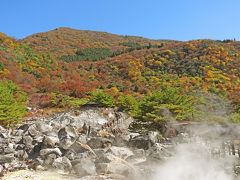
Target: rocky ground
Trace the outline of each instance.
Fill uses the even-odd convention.
[[[150,131],[146,133],[129,132],[129,125],[134,121],[128,114],[116,111],[114,109],[96,108],[84,108],[56,114],[54,116],[45,118],[34,118],[14,129],[6,129],[0,126],[0,174],[4,180],[19,179],[40,180],[49,179],[53,180],[62,179],[81,179],[85,180],[122,179],[139,179],[143,180],[148,179],[157,171],[156,167],[173,156],[174,152],[174,144],[189,140],[189,133],[181,133],[178,128],[177,142],[172,136],[171,142],[165,137],[164,139],[157,131]],[[220,152],[218,149],[215,154],[220,153],[220,155],[231,153],[237,156],[238,154],[228,145]],[[198,134],[203,131],[199,128]],[[236,171],[240,171],[235,168]]]
[[[79,110],[75,110],[63,113],[56,114],[52,117],[39,119],[32,119],[15,129],[5,129],[0,126],[0,172],[3,178],[18,177],[27,175],[26,179],[38,179],[39,174],[49,177],[54,175],[55,179],[63,179],[67,174],[68,179],[72,178],[95,179],[131,179],[139,177],[143,178],[148,176],[153,169],[148,167],[153,158],[157,161],[170,155],[166,148],[158,142],[158,133],[154,132],[150,132],[146,135],[129,132],[128,128],[133,119],[125,113],[121,112],[117,112],[112,109],[98,108],[86,108]],[[8,174],[12,171],[16,172]]]

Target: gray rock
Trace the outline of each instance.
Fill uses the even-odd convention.
[[[59,146],[65,150],[69,149],[74,142],[74,141],[69,138],[67,138],[60,140],[59,145]]]
[[[127,158],[126,161],[134,165],[139,165],[139,164],[147,161],[146,154],[145,150],[141,149],[136,149],[133,151],[134,155]]]
[[[126,147],[128,142],[131,147],[149,149],[149,142],[155,142],[155,133],[152,134],[147,137],[139,135],[132,136],[130,142],[128,128],[129,124],[132,120],[127,114],[121,113],[116,113],[113,109],[97,108],[86,109],[81,110],[76,113],[72,111],[65,113],[60,113],[51,118],[37,119],[28,124],[23,125],[13,132],[0,128],[0,133],[3,133],[0,138],[0,154],[9,153],[9,156],[3,155],[0,156],[0,164],[4,163],[9,170],[15,170],[22,167],[21,162],[28,161],[28,168],[43,170],[45,169],[54,168],[61,171],[74,172],[80,176],[84,176],[88,179],[101,178],[96,174],[105,173],[118,174],[119,179],[123,179],[123,174],[126,179],[133,170],[132,163],[139,165],[140,161],[146,160],[145,150],[141,149],[137,149],[133,150]],[[107,138],[98,131],[103,128],[108,134]],[[109,174],[101,177],[107,179],[117,179]],[[150,156],[156,151],[152,148],[147,155]],[[104,126],[109,120],[111,123],[112,127]],[[84,123],[86,127],[84,133],[81,129]],[[91,133],[85,133],[90,125]],[[108,111],[105,114],[104,110]],[[15,156],[16,161],[13,160]],[[113,142],[115,143],[113,147]]]
[[[68,149],[69,149],[74,152],[77,153],[81,153],[87,151],[87,149],[83,148],[78,142],[74,142]]]
[[[0,132],[6,132],[7,130],[1,126],[0,127]]]
[[[22,136],[13,136],[15,137],[11,138],[11,142],[17,144],[22,144]],[[6,139],[5,138],[5,140],[6,140]]]
[[[36,165],[35,170],[38,171],[45,171],[47,169],[41,165]]]
[[[67,127],[60,129],[58,133],[58,137],[60,142],[60,146],[65,149],[67,149],[75,142],[77,138],[77,134],[74,127]]]
[[[40,158],[36,158],[35,162],[37,163],[35,164],[42,165],[43,165],[44,162],[45,161]]]
[[[68,149],[64,156],[68,158],[69,160],[73,160],[76,159],[76,154],[78,154],[74,152],[70,149],[69,151]]]
[[[9,154],[7,155],[0,155],[0,164],[8,163],[12,162],[14,158],[14,154]]]
[[[80,176],[95,175],[97,174],[95,165],[93,161],[91,160],[93,159],[88,158],[84,158],[80,160],[80,163],[78,163],[75,165],[73,167],[74,172]]]
[[[75,116],[74,113],[70,113],[69,116],[71,116],[73,118],[72,125],[78,128],[81,128],[85,123],[87,127],[90,126],[95,128],[96,129],[101,129],[102,125],[103,125],[108,122],[108,121],[107,117],[103,117],[105,116],[97,109],[87,109],[83,111],[81,111],[80,110],[79,115]]]
[[[115,174],[119,174],[124,176],[127,177],[130,175],[132,169],[128,166],[125,164],[121,163],[117,163],[113,162],[115,163],[109,163],[107,168],[107,172],[110,173]]]
[[[52,154],[47,155],[44,161],[44,165],[48,165],[46,166],[52,165],[54,161],[57,157],[58,156],[54,153],[50,153]]]
[[[108,147],[112,145],[112,141],[106,138],[98,137],[93,137],[95,138],[91,138],[87,143],[92,149],[95,149]]]
[[[31,147],[32,145],[33,138],[30,136],[23,136],[22,139],[24,145],[25,143],[25,146]]]
[[[16,146],[16,150],[21,150],[25,149],[25,145],[23,144],[17,144]]]
[[[78,136],[76,129],[74,126],[66,126],[65,129],[66,132],[69,137],[76,139]]]
[[[19,150],[15,152],[15,157],[16,157],[21,160],[26,160],[28,157],[28,155],[26,151],[24,150]]]
[[[160,136],[159,132],[153,131],[149,131],[148,134],[149,140],[154,143],[158,143],[160,139],[161,135]]]
[[[69,156],[68,152],[65,156],[72,160],[71,163],[74,165],[80,162],[79,161],[79,160],[84,158],[88,158],[93,160],[94,161],[96,160],[96,156],[91,152],[89,151],[85,151],[87,152],[77,153],[74,152],[70,155],[72,156]]]
[[[113,155],[118,157],[122,159],[127,159],[129,157],[134,155],[132,151],[128,148],[124,147],[120,147],[112,146],[112,148],[111,146],[107,152],[109,152],[113,154]]]
[[[3,144],[5,145],[9,143],[9,139],[1,138],[0,136],[0,145],[4,145]]]
[[[32,159],[36,159],[40,154],[40,152],[44,147],[43,143],[37,143],[32,149],[29,153],[29,157],[27,158]]]
[[[0,175],[2,175],[4,170],[3,166],[0,164]]]
[[[99,157],[104,154],[107,153],[108,149],[106,148],[102,148],[100,149],[94,149],[94,151],[97,157]]]
[[[151,147],[151,148],[146,151],[146,157],[147,155],[148,159],[155,160],[164,160],[169,157],[173,155],[173,152],[169,151],[168,148],[166,148],[163,144],[157,143],[155,144]]]
[[[143,149],[147,150],[148,149],[153,145],[153,143],[146,134],[145,136],[141,135],[139,135],[141,136],[138,136],[130,138],[128,145],[129,146],[134,148]]]
[[[81,142],[79,143],[87,144],[87,136],[86,135],[83,135],[79,136],[77,141]]]
[[[67,157],[60,157],[56,159],[55,159],[52,165],[53,167],[59,170],[71,171],[70,170],[72,169],[72,165],[70,161]]]
[[[96,170],[98,174],[106,174],[107,172],[108,167],[108,163],[96,163]]]
[[[20,129],[19,129],[15,130],[15,131],[14,135],[17,136],[22,136],[24,134],[24,130]]]
[[[52,126],[53,130],[58,131],[61,129],[61,124],[59,122],[55,121],[51,121],[51,124],[50,125]]]
[[[46,123],[43,122],[39,122],[41,123],[37,123],[36,126],[37,130],[42,133],[44,133],[51,132],[53,128],[51,128],[53,127],[49,125],[45,122]]]
[[[13,160],[13,161],[9,163],[5,163],[5,165],[4,165],[7,170],[10,171],[16,170],[19,169],[26,169],[27,167],[26,163],[23,161]]]
[[[80,180],[126,180],[126,177],[123,176],[118,174],[107,174],[103,175],[99,175],[91,176],[86,176],[79,179]]]
[[[62,126],[63,127],[64,127],[71,124],[74,120],[69,114],[65,114],[61,116],[59,120]]]
[[[30,126],[29,125],[28,132],[32,137],[37,136],[41,133],[37,130],[37,126],[34,124]]]
[[[8,139],[6,138],[8,138],[8,134],[3,132],[4,133],[0,133],[0,138]]]
[[[65,127],[59,130],[58,135],[58,137],[60,141],[65,139],[67,138],[71,138],[76,139],[77,137],[77,133],[74,127],[70,126],[66,126],[68,127]]]
[[[139,157],[146,156],[145,150],[143,149],[135,149],[133,152],[135,156]]]
[[[97,158],[96,162],[99,163],[109,163],[115,160],[116,158],[117,157],[112,154],[108,152],[108,153],[101,154],[97,156]]]
[[[51,154],[55,154],[59,156],[63,155],[62,154],[62,153],[59,148],[48,148],[40,150],[40,155],[43,159],[44,158],[48,155]]]
[[[43,136],[35,136],[33,140],[33,144],[35,145],[39,143],[43,142],[43,141],[45,137]]]
[[[43,141],[44,145],[47,145],[53,147],[57,144],[59,144],[59,140],[58,137],[50,136],[45,136],[45,137]]]
[[[10,154],[15,152],[13,151],[15,151],[13,147],[9,146],[5,146],[4,149],[4,154]]]
[[[18,128],[19,130],[23,130],[24,133],[27,131],[30,125],[28,124],[24,124],[19,127]]]

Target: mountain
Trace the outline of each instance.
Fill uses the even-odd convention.
[[[48,32],[35,34],[25,38],[21,41],[28,44],[35,49],[41,52],[50,52],[57,57],[68,54],[74,54],[78,49],[91,48],[108,48],[114,51],[119,50],[126,48],[126,43],[131,42],[136,43],[140,45],[147,45],[150,43],[156,44],[156,41],[140,37],[126,36],[121,36],[104,32],[88,31],[82,31],[69,28],[58,28]]]
[[[58,28],[51,31],[32,35],[20,40],[16,40],[4,34],[0,33],[0,77],[2,80],[7,79],[12,81],[28,94],[28,105],[37,107],[46,108],[57,106],[66,107],[72,106],[78,99],[91,99],[92,93],[99,89],[106,94],[98,94],[101,100],[110,96],[117,102],[123,95],[132,97],[138,101],[151,96],[156,92],[161,92],[165,89],[173,88],[173,91],[166,91],[166,96],[175,96],[170,92],[174,92],[180,95],[186,94],[193,95],[199,92],[212,93],[225,98],[229,101],[234,112],[240,112],[240,42],[233,40],[216,41],[212,40],[194,40],[185,42],[166,40],[153,40],[141,37],[127,36],[121,36],[103,32],[87,31],[76,30],[68,28]],[[161,99],[160,105],[168,101],[168,109],[171,103],[174,107],[172,113],[177,114],[175,99]],[[124,98],[121,102],[125,103],[124,108],[131,110],[132,105],[129,99]],[[179,116],[181,120],[189,120],[183,116]],[[110,101],[102,101],[103,105],[108,102]],[[119,106],[118,102],[114,105]]]

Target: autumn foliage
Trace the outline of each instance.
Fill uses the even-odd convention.
[[[240,43],[232,40],[224,41],[202,40],[197,40],[185,42],[173,41],[161,41],[151,40],[139,37],[125,36],[120,36],[102,32],[80,31],[67,28],[59,28],[48,32],[36,34],[19,41],[0,33],[0,80],[12,80],[16,85],[28,94],[29,102],[29,106],[41,107],[44,101],[47,101],[44,107],[53,106],[53,93],[59,95],[56,102],[60,102],[59,98],[64,98],[73,101],[71,98],[85,98],[101,102],[106,102],[112,106],[118,106],[131,112],[137,116],[139,112],[139,108],[148,106],[143,104],[138,107],[137,102],[150,100],[146,97],[152,98],[161,104],[161,108],[157,107],[154,111],[160,113],[165,106],[171,109],[176,118],[182,120],[191,119],[193,109],[188,104],[182,105],[179,101],[178,105],[173,103],[177,97],[162,102],[159,92],[167,93],[172,92],[180,93],[179,97],[184,94],[189,96],[184,98],[186,101],[199,91],[209,93],[213,93],[219,96],[227,98],[230,102],[234,112],[240,112]],[[143,112],[142,116],[147,117],[149,114]],[[172,91],[162,91],[167,88]],[[174,96],[171,93],[164,96]],[[179,111],[188,113],[175,113]],[[113,98],[115,102],[114,105],[112,103]],[[190,109],[183,109],[188,106]],[[95,98],[91,98],[94,94]]]

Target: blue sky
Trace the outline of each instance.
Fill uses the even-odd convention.
[[[207,38],[212,39],[231,39],[235,38],[240,40],[240,0],[1,0],[0,21],[0,31],[16,38],[21,38],[34,33],[47,31],[59,27],[69,27],[78,29],[102,31],[126,35],[137,35],[155,39],[165,39],[186,40]]]

